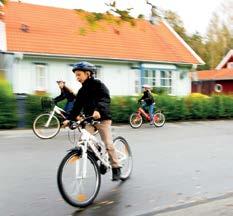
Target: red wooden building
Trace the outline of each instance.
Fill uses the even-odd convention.
[[[208,70],[192,72],[191,74],[192,84],[192,93],[200,93],[208,95],[215,93],[229,94],[233,94],[233,49],[231,49],[214,70]]]

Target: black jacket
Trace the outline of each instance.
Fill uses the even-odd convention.
[[[145,101],[148,106],[153,104],[154,103],[154,99],[151,93],[147,90],[143,92],[143,96],[141,97],[140,101],[143,100]]]
[[[54,102],[56,103],[65,99],[67,99],[68,102],[74,101],[76,96],[65,86],[61,89],[61,94],[55,98],[54,97]]]
[[[77,94],[75,103],[73,108],[70,114],[70,119],[75,120],[75,118],[79,115],[81,111],[87,116],[92,116],[94,111],[99,111],[99,112],[101,116],[101,120],[110,120],[111,118],[110,107],[110,103],[111,101],[109,91],[105,85],[99,80],[92,78],[88,78],[82,85]]]

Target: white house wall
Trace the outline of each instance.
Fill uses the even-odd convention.
[[[174,83],[173,88],[173,94],[177,96],[185,96],[191,93],[191,80],[189,76],[187,71],[184,71],[180,70],[182,71],[177,71],[177,73],[174,73],[173,76]]]
[[[13,74],[14,74],[12,82],[14,87],[14,93],[24,93],[31,94],[35,93],[36,89],[36,64],[45,64],[46,70],[46,88],[44,89],[52,95],[56,95],[60,93],[58,86],[56,81],[61,79],[66,81],[67,85],[73,89],[76,93],[80,87],[80,84],[76,80],[67,61],[59,61],[47,59],[31,58],[25,58],[25,56],[23,60],[15,61],[13,69]]]
[[[81,85],[77,82],[75,77],[72,72],[72,68],[71,64],[75,63],[75,60],[64,59],[64,60],[52,58],[38,58],[25,56],[21,59],[15,59],[14,64],[12,68],[12,75],[11,80],[13,87],[15,93],[24,93],[31,94],[35,93],[36,87],[36,77],[35,64],[40,63],[46,65],[46,88],[45,90],[53,96],[58,95],[60,92],[58,87],[56,81],[61,79],[65,81],[68,86],[76,92],[77,92]],[[140,82],[138,74],[140,74],[139,69],[132,69],[130,64],[122,62],[107,63],[103,61],[95,61],[97,62],[90,61],[99,67],[98,78],[102,80],[106,85],[109,89],[112,96],[119,95],[123,96],[136,94],[136,87],[140,91],[140,86],[135,86],[137,80],[139,84]],[[191,93],[191,83],[190,79],[188,75],[188,70],[182,69],[178,69],[173,71],[172,76],[172,95],[182,96]],[[160,82],[158,78],[156,81]]]
[[[65,81],[68,86],[76,92],[77,92],[81,85],[77,81],[73,73],[71,64],[76,62],[75,61],[57,60],[41,58],[29,58],[24,56],[23,60],[18,60],[14,62],[13,73],[14,74],[12,82],[14,87],[14,93],[24,93],[31,94],[35,93],[36,87],[36,76],[35,65],[40,63],[46,65],[46,88],[45,90],[54,96],[60,93],[59,89],[57,85],[56,81],[61,79]],[[100,68],[100,78],[106,85],[109,88],[111,95],[130,95],[135,94],[135,73],[131,68],[130,70],[129,64],[113,64],[99,63],[95,62]]]
[[[122,64],[116,63],[118,64],[103,64],[101,70],[101,78],[103,82],[104,82],[109,89],[111,95],[123,95],[121,96],[127,95],[131,95],[135,94],[135,82],[136,76],[135,71],[130,68],[128,64]]]

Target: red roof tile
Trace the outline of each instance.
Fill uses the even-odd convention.
[[[197,80],[227,80],[233,80],[233,69],[228,69],[224,68],[226,69],[216,70],[212,70],[198,71],[196,72],[197,76]]]
[[[188,48],[184,46],[164,23],[153,25],[146,21],[138,19],[136,27],[129,26],[131,24],[125,23],[118,27],[119,33],[111,26],[105,26],[104,30],[99,28],[95,31],[90,31],[84,35],[80,35],[80,27],[85,25],[84,20],[73,10],[14,2],[10,2],[4,9],[5,13],[4,20],[6,24],[7,40],[7,51],[13,51],[35,53],[57,54],[62,55],[98,58],[132,60],[139,60],[157,62],[172,62],[194,64],[200,64],[201,62]]]

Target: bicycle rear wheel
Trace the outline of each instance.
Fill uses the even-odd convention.
[[[140,127],[142,124],[143,120],[141,115],[137,113],[133,113],[130,115],[129,122],[131,127],[135,129]]]
[[[56,116],[52,116],[51,120],[50,118],[50,114],[48,113],[47,113],[39,115],[34,121],[33,124],[33,131],[37,137],[41,138],[42,139],[48,139],[52,138],[56,136],[60,130],[60,123],[57,117]]]
[[[165,123],[165,117],[163,113],[159,112],[157,114],[156,112],[153,118],[154,121],[154,125],[157,127],[162,127]]]
[[[89,205],[93,202],[99,191],[101,182],[100,174],[96,160],[89,154],[86,160],[86,170],[83,167],[85,163],[83,157],[81,157],[75,152],[70,152],[65,156],[60,165],[58,170],[57,177],[57,181],[59,190],[64,200],[69,204],[75,207],[85,207]]]
[[[122,168],[121,169],[121,180],[126,180],[130,175],[132,171],[133,167],[133,162],[132,153],[130,147],[128,143],[123,137],[119,136],[113,140],[113,141],[116,151],[118,159]]]

